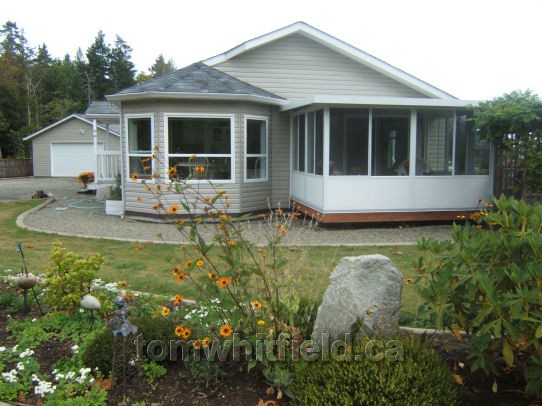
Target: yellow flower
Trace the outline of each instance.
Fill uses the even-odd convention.
[[[180,210],[180,206],[176,204],[173,205],[172,205],[168,208],[168,212],[171,214],[175,214],[176,213]]]
[[[171,167],[170,169],[169,167],[168,174],[170,178],[178,176],[177,175],[177,168],[175,167]]]
[[[229,241],[226,243],[230,246],[234,246],[238,244],[234,241]]]
[[[163,307],[162,306],[161,313],[163,316],[167,316],[170,312],[170,309],[167,307]]]
[[[221,195],[225,193],[225,191],[223,190],[217,190],[217,195]]]
[[[175,295],[173,299],[173,303],[175,306],[179,305],[183,302],[184,298],[184,296],[180,295]]]
[[[231,283],[231,279],[227,277],[223,277],[219,279],[217,283],[219,287],[223,288],[230,284]]]
[[[152,158],[149,157],[141,159],[141,163],[147,163],[151,161],[151,159]]]
[[[143,169],[145,172],[150,170],[152,168],[148,165],[147,165],[143,167]]]
[[[414,282],[413,278],[409,278],[411,277],[405,279],[405,284],[410,285],[414,283]]]
[[[208,347],[209,343],[210,345],[210,341],[209,337],[205,337],[202,341],[202,345],[204,348]]]
[[[185,267],[187,267],[187,268],[191,266],[193,262],[191,261],[193,260],[187,260],[185,263]]]
[[[137,180],[139,175],[137,174],[139,173],[134,172],[133,174],[132,172],[131,179],[132,181],[136,181]]]
[[[186,244],[182,244],[180,247],[181,250],[186,250],[187,246]]]
[[[199,339],[192,341],[192,346],[196,349],[200,349],[202,346],[202,341]]]
[[[220,329],[219,331],[221,336],[226,337],[230,336],[234,331],[232,327],[228,324],[224,324]]]
[[[283,210],[281,209],[277,209],[274,211],[278,214],[282,214],[283,212]]]
[[[257,324],[261,326],[263,326],[267,323],[263,320],[258,320]]]
[[[218,275],[214,273],[211,272],[209,273],[208,274],[209,279],[214,280],[218,279]]]
[[[119,282],[119,286],[122,288],[125,288],[127,286],[127,282],[124,280]]]
[[[137,253],[139,251],[142,250],[142,246],[139,244],[135,246],[134,249]]]
[[[180,325],[177,325],[175,329],[175,334],[180,337],[183,333],[184,329],[185,328]]]
[[[190,329],[191,328],[185,327],[182,332],[181,337],[186,340],[187,339],[191,336],[192,330]]]
[[[251,302],[251,306],[256,309],[258,309],[258,310],[262,308],[262,306],[260,302],[256,300],[252,301]]]
[[[204,263],[204,261],[202,260],[198,260],[195,265],[197,267],[201,267]]]
[[[186,273],[182,272],[180,272],[177,276],[177,281],[181,281],[187,276]]]

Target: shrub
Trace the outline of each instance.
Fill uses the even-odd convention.
[[[103,258],[98,254],[82,258],[71,252],[66,252],[61,243],[54,243],[51,248],[50,255],[53,264],[46,267],[45,293],[44,300],[54,309],[73,309],[79,306],[80,301],[83,295],[87,293],[103,262]]]
[[[363,354],[368,338],[354,345],[353,353],[359,355],[352,360],[338,360],[309,362],[305,361],[298,363],[295,383],[291,388],[297,405],[402,405],[406,404],[427,405],[455,405],[458,394],[452,371],[440,358],[427,342],[417,337],[409,337],[400,340],[403,347],[403,360],[394,360],[386,357],[378,362]]]
[[[473,371],[481,369],[488,373],[497,373],[496,364],[501,354],[508,367],[515,365],[524,370],[527,383],[526,392],[542,398],[542,303],[540,291],[542,284],[542,204],[529,206],[512,198],[501,197],[488,204],[488,208],[495,207],[495,211],[482,210],[473,217],[475,224],[455,225],[452,234],[453,241],[439,242],[432,239],[418,241],[418,245],[425,255],[419,258],[417,266],[419,292],[425,303],[420,310],[421,317],[429,321],[438,329],[448,328],[460,339],[459,329],[463,329],[471,335],[472,343],[469,358],[473,360],[471,367]]]

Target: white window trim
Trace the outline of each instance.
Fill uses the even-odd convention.
[[[253,183],[268,182],[269,156],[269,118],[265,116],[249,115],[244,115],[244,157],[243,161],[244,175],[244,183]],[[249,155],[247,152],[247,120],[256,120],[265,122],[265,154],[251,154],[250,153],[250,157],[265,157],[265,177],[260,178],[248,179],[247,176],[247,159]]]
[[[236,137],[235,128],[235,114],[204,113],[184,113],[166,112],[163,113],[164,143],[164,157],[165,161],[163,178],[166,183],[171,183],[168,174],[170,157],[189,157],[193,154],[169,154],[169,139],[168,135],[169,131],[169,118],[205,118],[230,119],[230,154],[198,154],[202,156],[215,157],[231,157],[231,179],[227,180],[219,179],[207,179],[197,180],[193,179],[185,181],[190,184],[205,183],[210,181],[222,184],[228,184],[235,183],[235,141]]]
[[[130,170],[129,164],[129,160],[131,156],[135,156],[150,157],[146,154],[131,154],[129,148],[129,133],[128,135],[129,128],[128,123],[129,119],[150,118],[151,122],[151,150],[150,154],[151,158],[151,174],[155,173],[156,163],[156,159],[152,159],[152,155],[154,154],[155,139],[154,130],[154,113],[144,112],[146,113],[126,113],[124,116],[124,128],[126,135],[126,153],[125,155],[126,181],[130,183],[142,183],[144,180],[147,184],[149,182],[154,183],[155,179],[154,178],[148,179],[143,180],[143,179],[132,180]]]

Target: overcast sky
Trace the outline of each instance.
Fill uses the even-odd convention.
[[[486,100],[514,90],[531,88],[542,97],[542,0],[356,0],[350,1],[286,0],[172,0],[143,1],[137,0],[93,0],[89,1],[65,0],[8,0],[1,3],[0,24],[12,20],[23,30],[30,45],[46,44],[52,57],[62,57],[67,53],[73,57],[80,46],[84,53],[94,40],[99,29],[105,33],[107,42],[113,44],[116,33],[133,48],[132,59],[138,71],[147,71],[160,53],[174,61],[179,68],[226,51],[245,41],[298,21],[303,21],[417,77],[459,98],[469,100]]]

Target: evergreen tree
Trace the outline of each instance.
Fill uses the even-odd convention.
[[[110,66],[110,71],[111,85],[110,92],[115,93],[122,89],[129,87],[135,84],[135,78],[134,80],[135,70],[134,64],[130,61],[132,49],[121,37],[117,35],[114,47],[111,51]]]
[[[153,77],[157,77],[162,75],[168,73],[175,71],[176,67],[174,62],[171,58],[166,62],[162,53],[157,58],[154,63],[149,70],[152,76]]]
[[[87,50],[86,55],[88,63],[87,64],[86,77],[90,91],[90,100],[104,100],[106,94],[110,93],[110,83],[111,49],[105,41],[105,34],[100,30],[97,35],[93,44]]]

